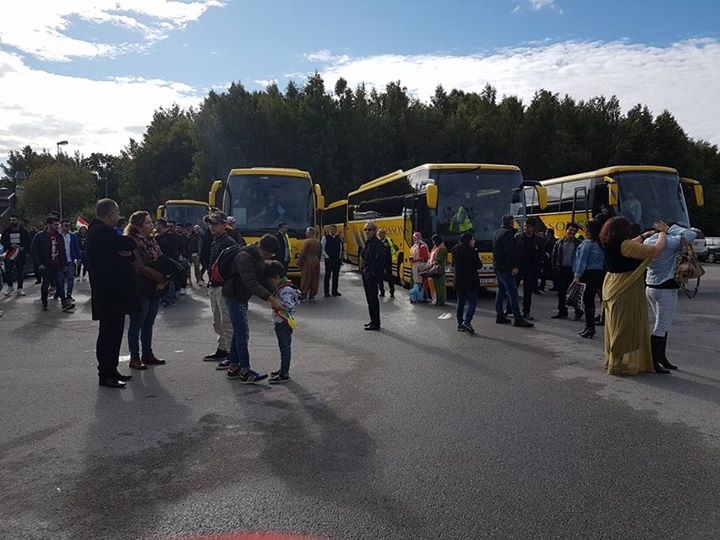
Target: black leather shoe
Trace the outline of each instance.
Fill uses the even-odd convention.
[[[595,333],[595,329],[591,327],[585,327],[583,330],[578,333],[581,337],[591,339],[594,337]]]
[[[380,326],[379,325],[371,324],[373,325],[366,326],[365,325],[364,330],[369,331],[376,331],[380,330]]]
[[[660,374],[669,374],[670,370],[663,368],[658,362],[654,362],[654,369],[655,373]]]
[[[126,384],[124,382],[120,381],[115,378],[108,378],[99,381],[99,386],[114,388],[125,388]]]
[[[132,379],[132,375],[124,375],[117,372],[115,376],[118,381],[122,381],[123,382],[128,381]]]
[[[341,296],[343,295],[339,292],[337,291],[332,293],[332,296],[337,297]]]
[[[369,323],[365,323],[364,326],[367,327],[371,326],[374,324],[371,322],[367,322]]]

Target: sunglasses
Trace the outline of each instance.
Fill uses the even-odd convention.
[[[364,228],[363,231],[367,231],[367,232],[371,231],[375,231],[375,229],[371,228]]]

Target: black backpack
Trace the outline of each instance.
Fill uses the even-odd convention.
[[[213,284],[224,284],[227,280],[231,278],[234,272],[234,267],[233,262],[235,257],[243,247],[236,244],[227,247],[223,249],[215,261],[211,266],[210,273],[210,279]]]

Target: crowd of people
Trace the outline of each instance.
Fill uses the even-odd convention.
[[[147,211],[134,212],[127,220],[120,217],[118,205],[109,198],[97,202],[96,218],[73,233],[71,223],[54,215],[47,217],[45,229],[32,235],[14,215],[0,237],[7,295],[24,296],[24,270],[29,258],[39,279],[41,307],[47,312],[51,291],[65,313],[74,310],[73,286],[89,273],[93,319],[100,321],[96,349],[100,386],[121,388],[133,377],[118,372],[119,354],[128,315],[127,340],[132,371],[166,363],[153,352],[153,326],[161,306],[174,306],[177,292],[184,294],[194,272],[195,284],[206,287],[218,346],[203,359],[226,371],[228,378],[251,384],[268,378],[271,384],[288,382],[296,308],[301,301],[313,302],[319,291],[320,267],[324,262],[324,297],[337,297],[344,242],[333,224],[321,238],[311,226],[296,258],[301,275],[299,288],[286,277],[293,255],[286,222],[280,223],[276,234],[267,234],[249,246],[233,225],[232,218],[217,210],[205,218],[205,227],[177,224],[160,218],[154,223]],[[589,220],[580,239],[578,224],[567,223],[564,236],[556,240],[551,229],[540,234],[537,221],[528,218],[517,232],[513,215],[504,215],[493,239],[494,270],[497,280],[496,323],[532,328],[532,296],[543,292],[549,280],[558,294],[556,319],[568,319],[567,290],[584,283],[581,303],[574,302],[575,319],[586,321],[580,337],[593,339],[598,324],[604,325],[604,362],[609,374],[667,373],[676,367],[666,357],[667,337],[677,309],[679,285],[675,279],[675,265],[685,243],[691,243],[696,233],[679,225],[656,222],[652,231],[640,232],[623,216]],[[447,301],[445,275],[451,253],[456,294],[457,331],[475,335],[473,324],[480,288],[480,262],[472,230],[462,233],[450,253],[440,235],[432,235],[430,248],[420,232],[414,232],[410,258],[415,293],[432,305],[443,306]],[[364,227],[365,241],[361,252],[360,269],[370,319],[364,330],[381,330],[379,297],[396,295],[391,267],[398,262],[398,248],[382,228],[369,220]],[[252,370],[250,363],[248,301],[254,296],[267,302],[272,314],[281,362],[278,370],[268,375]],[[596,317],[597,300],[602,301],[601,313]],[[655,320],[650,328],[648,309]],[[522,283],[522,305],[517,289]]]

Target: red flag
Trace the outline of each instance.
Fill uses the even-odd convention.
[[[79,230],[81,226],[82,227],[89,228],[89,224],[86,221],[82,216],[78,216],[76,220],[76,223],[75,228]]]

